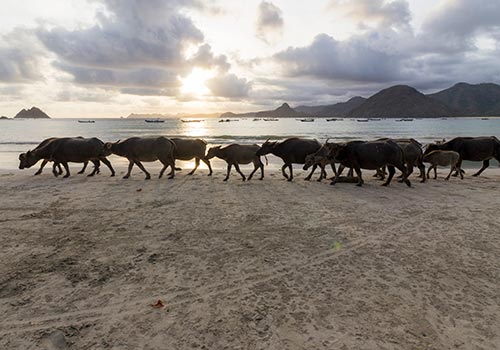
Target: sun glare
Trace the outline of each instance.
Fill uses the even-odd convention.
[[[187,94],[193,95],[199,97],[209,94],[209,90],[205,84],[207,80],[213,76],[213,72],[207,70],[195,68],[189,75],[182,79],[181,78],[182,85],[181,89],[182,93]]]

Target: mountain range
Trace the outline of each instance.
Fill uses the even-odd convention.
[[[489,83],[475,84],[459,83],[454,86],[436,93],[425,95],[412,87],[404,85],[397,85],[381,90],[367,99],[359,96],[354,97],[345,102],[329,105],[307,106],[302,105],[292,108],[286,103],[274,110],[239,114],[230,112],[222,113],[220,118],[245,117],[269,118],[274,117],[288,117],[292,118],[312,116],[322,117],[372,118],[377,117],[394,118],[417,117],[443,117],[488,116],[500,116],[500,85]]]
[[[14,116],[14,118],[19,119],[50,119],[50,117],[44,112],[40,109],[36,107],[33,107],[29,109],[23,109]]]

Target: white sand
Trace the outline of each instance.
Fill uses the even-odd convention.
[[[481,177],[472,179],[470,169],[465,180],[453,178],[447,183],[441,178],[422,185],[413,177],[413,189],[395,182],[385,189],[366,172],[364,188],[342,183],[332,188],[328,183],[304,182],[301,170],[293,183],[286,182],[275,169],[262,181],[241,182],[235,173],[227,184],[222,182],[223,170],[217,170],[213,178],[206,177],[204,168],[191,178],[182,171],[175,180],[145,180],[136,169],[131,179],[109,178],[105,167],[95,179],[77,175],[67,179],[55,179],[48,170],[39,177],[30,176],[36,169],[0,171],[0,238],[2,243],[0,271],[0,349],[371,349],[500,349],[500,225],[499,206],[500,172],[489,168]],[[159,310],[149,306],[161,298],[168,307]]]

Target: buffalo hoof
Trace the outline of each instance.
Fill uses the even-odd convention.
[[[83,174],[84,172],[85,171],[80,171],[76,174]]]
[[[292,182],[293,179],[292,178],[288,178],[287,180],[288,182]]]
[[[121,178],[123,179],[128,179],[129,177],[130,176],[126,175]]]
[[[35,176],[42,174],[41,173],[41,171],[37,171],[34,175]]]
[[[67,178],[71,175],[67,174],[63,176],[63,178]]]
[[[330,184],[332,186],[336,185],[336,182],[335,181],[331,181]]]
[[[146,176],[145,179],[145,180],[149,180],[152,178],[150,176]]]
[[[206,176],[210,176],[208,177],[212,176],[212,173],[210,173]]]
[[[115,173],[113,173],[109,176],[112,177],[116,176],[115,175]]]
[[[363,184],[361,183],[357,183],[356,186],[361,187],[362,187]],[[386,184],[383,184],[383,187],[385,185],[386,187]]]
[[[223,179],[224,182],[227,182],[228,180],[228,178]]]
[[[86,176],[88,177],[92,177],[96,174],[92,173],[88,175]]]
[[[380,185],[386,187],[390,184],[386,182],[387,183],[382,183],[384,184]]]
[[[310,177],[306,177],[305,179],[304,177],[304,181],[310,181]]]
[[[172,175],[167,178],[168,179],[174,179],[174,177],[176,176]]]
[[[262,181],[264,178],[262,177],[258,179]]]

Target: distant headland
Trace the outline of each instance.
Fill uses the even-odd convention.
[[[36,107],[33,107],[29,109],[23,109],[14,116],[14,119],[50,119],[50,116],[49,116],[44,112],[40,109]]]

